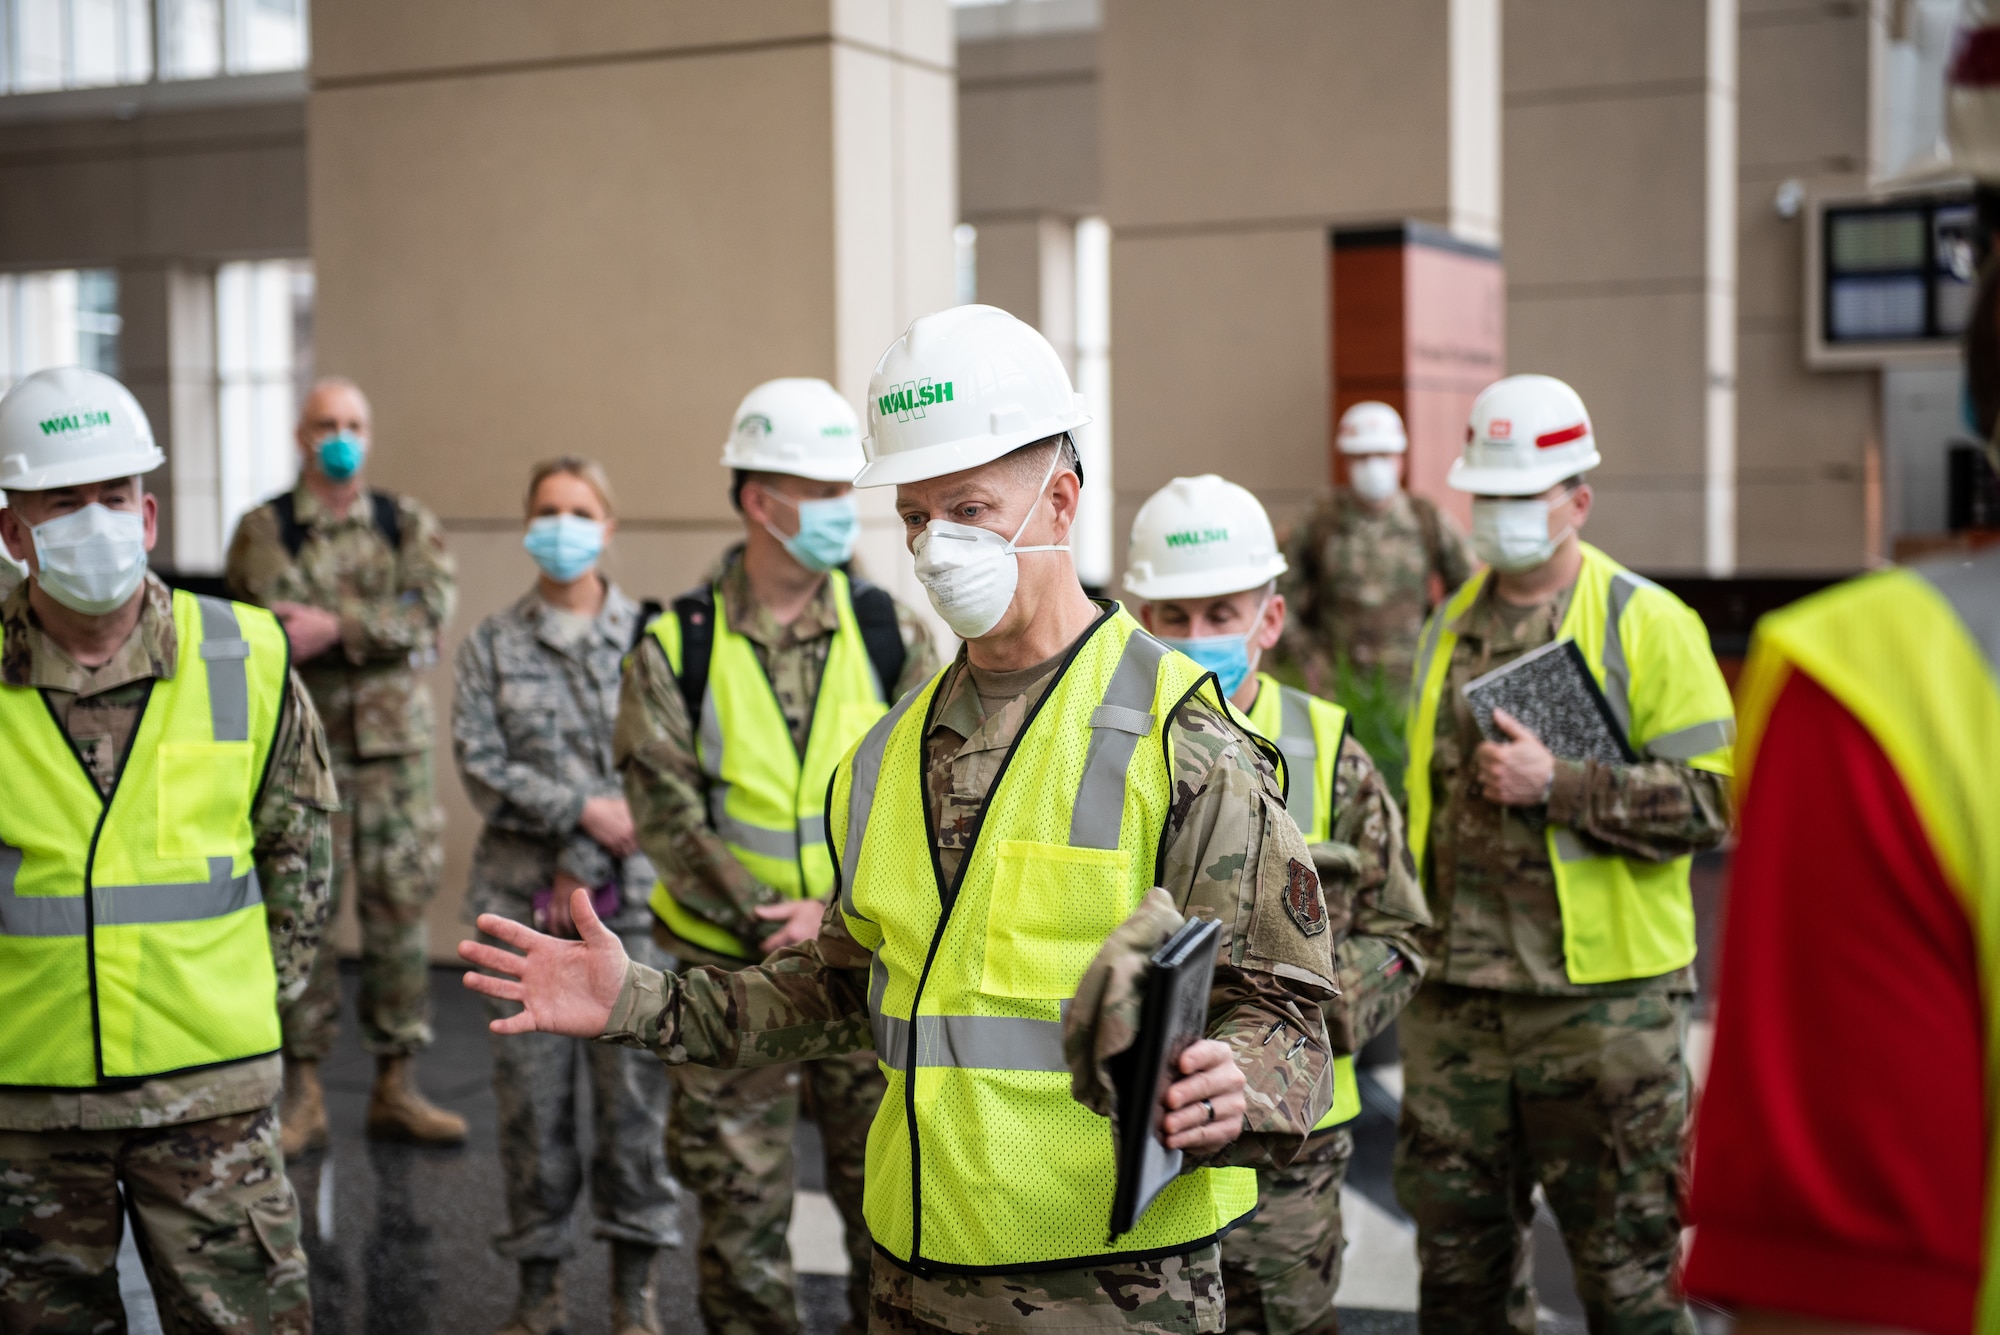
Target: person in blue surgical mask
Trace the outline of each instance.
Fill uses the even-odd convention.
[[[1275,581],[1288,569],[1262,504],[1245,488],[1210,474],[1175,479],[1148,499],[1134,518],[1124,582],[1143,626],[1214,674],[1223,692],[1251,728],[1278,746],[1287,766],[1287,809],[1311,849],[1334,930],[1328,934],[1342,994],[1322,1009],[1335,1050],[1333,1104],[1315,1126],[1302,1154],[1288,1166],[1258,1169],[1259,1212],[1221,1239],[1222,1268],[1230,1330],[1273,1335],[1320,1335],[1332,1332],[1344,1242],[1339,1192],[1354,1148],[1349,1125],[1362,1111],[1354,1054],[1390,1022],[1414,993],[1424,967],[1417,932],[1430,923],[1424,898],[1408,861],[1399,807],[1365,749],[1350,735],[1344,709],[1278,682],[1256,668],[1285,630],[1286,606]]]
[[[533,588],[479,625],[456,652],[453,751],[465,791],[484,821],[474,853],[467,907],[571,938],[570,896],[583,886],[633,958],[666,964],[647,929],[654,867],[638,849],[634,825],[612,757],[622,660],[639,630],[642,608],[603,573],[602,558],[617,526],[609,482],[598,463],[564,456],[536,465],[528,487],[523,545],[538,571]],[[670,1088],[664,1069],[645,1055],[550,1035],[492,1037],[501,1162],[509,1218],[493,1246],[518,1266],[518,1297],[510,1332],[542,1332],[565,1324],[560,1273],[573,1248],[570,1223],[585,1177],[577,1129],[587,1117],[596,1129],[589,1175],[595,1236],[611,1244],[611,1330],[659,1331],[652,1279],[659,1249],[679,1245],[679,1189],[668,1174],[662,1150]],[[587,1110],[577,1089],[580,1066],[591,1088]],[[510,1014],[513,1007],[489,1001],[492,1017]]]
[[[684,962],[738,970],[818,933],[832,878],[823,820],[829,772],[872,722],[939,665],[927,631],[915,613],[847,570],[860,529],[852,482],[864,463],[855,411],[831,384],[816,379],[786,377],[755,387],[737,407],[722,455],[744,531],[700,586],[676,600],[631,656],[619,713],[617,750],[642,847],[660,872],[651,902],[659,942]],[[679,1065],[667,1143],[672,1171],[701,1201],[700,1305],[709,1330],[781,1333],[799,1329],[787,1236],[794,1192],[792,1136],[801,1111],[817,1120],[826,1146],[829,1193],[843,1218],[851,1268],[852,1330],[865,1323],[870,1248],[861,1195],[867,1129],[885,1087],[872,1052],[730,1071]]]

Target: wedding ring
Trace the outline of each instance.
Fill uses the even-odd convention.
[[[1207,1115],[1205,1124],[1214,1122],[1216,1113],[1211,1100],[1205,1098],[1200,1101],[1201,1105],[1206,1111]]]

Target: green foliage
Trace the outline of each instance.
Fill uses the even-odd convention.
[[[1408,682],[1391,676],[1379,668],[1367,673],[1354,666],[1343,654],[1338,661],[1332,682],[1309,682],[1301,666],[1288,654],[1273,652],[1260,666],[1285,684],[1333,699],[1349,712],[1351,733],[1367,750],[1400,806],[1406,805],[1403,776],[1407,761],[1407,746],[1404,734]]]

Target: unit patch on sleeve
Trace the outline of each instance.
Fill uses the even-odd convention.
[[[1285,904],[1287,911],[1303,934],[1310,937],[1326,931],[1325,911],[1318,878],[1313,867],[1296,858],[1289,859],[1287,882],[1285,890]]]

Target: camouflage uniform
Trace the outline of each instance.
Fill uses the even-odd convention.
[[[1543,833],[1546,818],[1630,856],[1658,861],[1715,847],[1730,827],[1729,779],[1670,760],[1615,767],[1559,759],[1547,813],[1500,807],[1475,793],[1474,751],[1482,739],[1461,690],[1474,677],[1555,639],[1570,593],[1534,608],[1511,608],[1488,589],[1462,616],[1438,715],[1431,781],[1435,803],[1425,875],[1436,928],[1425,936],[1430,975],[1400,1021],[1405,1087],[1396,1169],[1398,1197],[1417,1222],[1422,1278],[1421,1323],[1425,1332],[1533,1330],[1535,1309],[1526,1241],[1532,1188],[1539,1182],[1563,1231],[1592,1330],[1693,1332],[1692,1321],[1673,1287],[1680,1235],[1679,1169],[1688,1094],[1682,1044],[1694,977],[1692,966],[1658,977],[1591,985],[1571,984],[1565,970],[1560,909]]]
[[[274,1106],[282,1075],[275,1054],[140,1082],[86,1090],[0,1089],[0,1330],[95,1332],[124,1326],[115,1263],[124,1222],[119,1186],[140,1229],[141,1252],[168,1331],[307,1331],[311,1322],[297,1201],[283,1173]],[[332,857],[329,813],[338,805],[323,736],[310,698],[294,674],[290,680],[266,786],[253,814],[255,865],[262,888],[281,1002],[296,997],[305,984],[326,917]],[[35,625],[25,586],[0,601],[0,684],[42,692],[103,793],[111,790],[155,679],[172,677],[178,644],[168,589],[148,575],[139,625],[113,657],[97,669],[79,667]]]
[[[1291,657],[1307,670],[1307,679],[1331,690],[1336,665],[1343,655],[1365,674],[1379,671],[1398,686],[1408,679],[1425,617],[1430,609],[1471,576],[1477,564],[1455,520],[1426,499],[1399,491],[1382,514],[1370,513],[1351,492],[1342,489],[1322,497],[1285,544],[1289,571],[1279,578],[1288,613],[1285,642]]]
[[[330,514],[304,484],[291,494],[304,543],[295,559],[285,546],[274,503],[246,514],[232,540],[225,569],[232,596],[263,606],[289,600],[338,613],[342,640],[326,653],[296,666],[324,721],[345,814],[335,829],[336,856],[353,868],[362,934],[361,1024],[365,1048],[379,1055],[409,1055],[431,1043],[424,917],[442,866],[441,823],[432,778],[432,708],[416,673],[434,659],[438,635],[454,604],[453,570],[438,521],[409,497],[395,496],[401,546],[391,551],[364,493],[341,519]],[[339,991],[336,961],[330,950],[317,960],[307,992],[284,1013],[286,1056],[319,1062],[330,1052],[338,1029]],[[336,866],[334,912],[347,869]]]
[[[533,592],[481,623],[458,649],[452,738],[462,784],[485,820],[474,854],[467,914],[491,913],[532,925],[532,898],[562,871],[593,887],[617,882],[624,890],[624,910],[610,922],[632,956],[660,966],[664,961],[646,929],[654,870],[643,854],[617,860],[577,824],[587,798],[621,796],[611,745],[623,656],[635,635],[639,606],[612,585],[595,619],[557,615]],[[497,1251],[519,1260],[556,1260],[572,1253],[569,1219],[584,1181],[577,1142],[576,1066],[588,1067],[595,1124],[592,1193],[596,1237],[654,1247],[678,1246],[679,1188],[666,1171],[664,1144],[669,1084],[664,1070],[641,1054],[541,1033],[492,1037],[501,1158],[511,1226],[494,1238]],[[517,1005],[488,1000],[492,1015],[512,1014]]]
[[[1323,1008],[1335,1052],[1353,1053],[1389,1024],[1414,993],[1424,965],[1418,934],[1431,923],[1403,835],[1402,815],[1365,749],[1350,737],[1344,740],[1335,771],[1333,840],[1313,848],[1323,887],[1342,996]],[[1223,1238],[1222,1254],[1231,1330],[1279,1335],[1313,1335],[1334,1330],[1333,1299],[1339,1285],[1343,1245],[1340,1191],[1353,1149],[1351,1130],[1344,1124],[1313,1134],[1304,1152],[1290,1166],[1259,1171],[1259,1214]]]
[[[703,1231],[699,1257],[702,1309],[710,1331],[787,1335],[798,1329],[787,1234],[793,1198],[793,1135],[802,1105],[823,1129],[829,1193],[842,1216],[850,1262],[849,1298],[855,1330],[866,1307],[870,1244],[861,1211],[866,1132],[885,1086],[871,1054],[726,1071],[684,1065],[673,1070],[675,1096],[666,1145],[672,1170],[701,1200]],[[632,656],[619,708],[615,751],[642,843],[687,909],[745,942],[766,938],[776,926],[754,916],[754,907],[782,902],[777,891],[756,881],[708,825],[704,786],[685,702],[657,641],[647,638]],[[740,558],[734,550],[711,572],[710,582],[719,585],[732,630],[748,639],[772,686],[797,748],[803,753],[824,666],[838,622],[828,581],[789,625],[780,624],[753,596]],[[936,668],[936,656],[922,623],[897,605],[906,656],[897,695],[923,683]],[[655,926],[666,948],[690,963],[739,969],[739,962],[671,937],[663,926]]]
[[[1180,912],[1216,917],[1228,934],[1212,997],[1210,1036],[1230,1044],[1246,1077],[1246,1132],[1204,1164],[1280,1167],[1295,1158],[1330,1096],[1330,1060],[1321,1003],[1332,995],[1323,902],[1305,864],[1309,857],[1268,761],[1233,722],[1192,698],[1171,719],[1177,797],[1165,836],[1161,879]],[[650,1049],[666,1061],[736,1068],[871,1049],[867,996],[870,954],[851,937],[841,913],[829,912],[817,937],[746,970],[692,969],[677,978],[632,965],[605,1037]],[[873,1330],[983,1332],[1023,1328],[1204,1332],[1224,1329],[1220,1251],[1213,1242],[1177,1256],[1021,1273],[920,1277],[877,1254],[873,1261],[869,1310]],[[973,674],[962,655],[939,686],[926,743],[926,789],[942,872],[949,877],[970,849],[973,814],[992,788],[1004,758],[1062,659],[1017,673]],[[1290,897],[1287,888],[1303,884],[1310,896]]]

